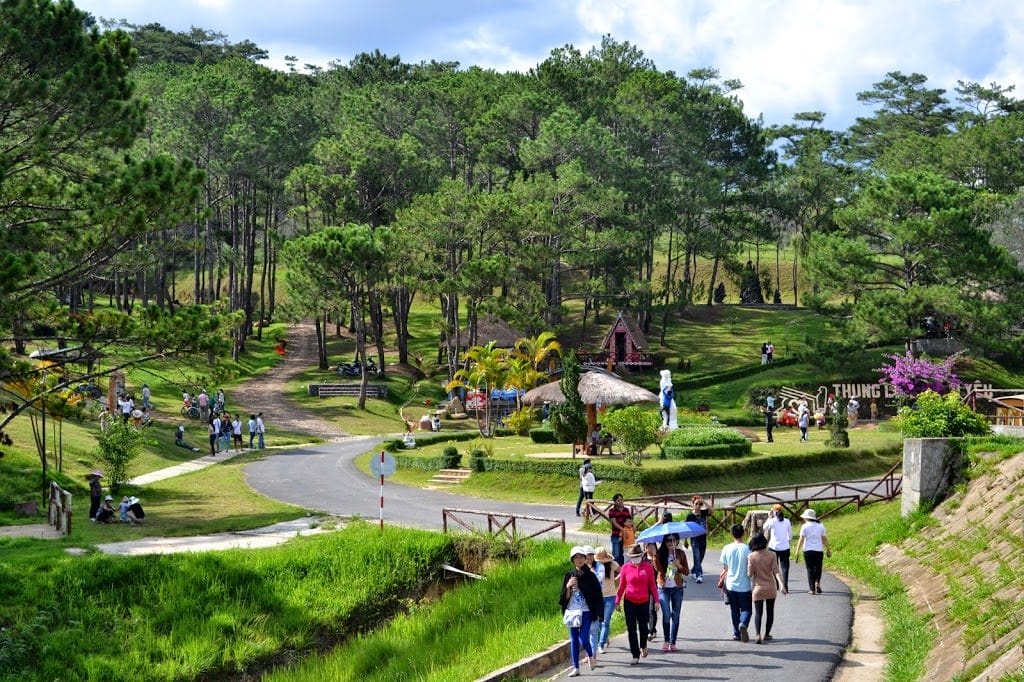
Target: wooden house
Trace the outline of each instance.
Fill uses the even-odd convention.
[[[583,359],[583,364],[593,366],[604,366],[609,368],[617,366],[633,369],[647,369],[655,364],[654,358],[649,352],[649,345],[645,335],[636,320],[620,311],[604,338],[599,353],[589,355]]]

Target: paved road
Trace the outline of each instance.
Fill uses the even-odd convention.
[[[778,599],[774,642],[764,645],[733,643],[728,612],[711,580],[687,587],[677,653],[661,653],[662,639],[654,640],[649,657],[639,666],[631,666],[625,637],[616,638],[593,673],[583,666],[583,675],[591,679],[657,679],[799,681],[828,680],[850,639],[852,616],[849,590],[842,582],[827,573],[822,582],[825,595],[806,595],[806,579],[802,564],[794,564],[790,584],[795,593]],[[379,481],[355,468],[354,457],[375,447],[379,439],[362,438],[286,451],[247,465],[245,472],[249,484],[269,497],[337,515],[377,519],[379,511]],[[566,506],[500,502],[391,484],[385,484],[385,520],[391,524],[439,530],[441,526],[441,507],[449,507],[531,515],[566,520],[571,540],[607,544],[607,536],[582,533],[573,509]],[[712,552],[704,563],[707,573],[717,574],[717,552]],[[542,678],[565,675],[566,667],[547,672]]]

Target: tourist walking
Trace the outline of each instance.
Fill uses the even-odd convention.
[[[204,420],[204,421],[208,419],[210,415],[209,404],[209,397],[204,388],[202,388],[198,396],[197,400],[200,410],[200,419]]]
[[[235,414],[231,422],[233,444],[233,448],[239,452],[243,450],[242,427],[242,423],[238,414]]]
[[[799,406],[798,417],[798,426],[801,432],[801,442],[808,442],[808,429],[810,421],[810,413],[806,402],[801,402]]]
[[[147,383],[143,383],[141,391],[142,401],[143,408],[147,410],[152,409],[151,400],[151,390]]]
[[[662,615],[663,652],[677,652],[676,643],[680,621],[681,607],[684,595],[686,577],[690,572],[685,553],[679,547],[679,537],[673,534],[664,537],[658,549],[655,565],[659,590],[659,599]]]
[[[586,500],[593,500],[597,482],[592,466],[587,466],[581,480],[581,486],[582,492]],[[590,515],[590,509],[589,504],[585,510],[585,514],[588,518]]]
[[[582,463],[579,469],[579,483],[578,498],[575,511],[577,517],[581,516],[581,509],[583,501],[586,497],[584,489],[583,480],[586,473],[591,468],[591,462],[590,458],[585,458]]]
[[[589,635],[591,619],[603,617],[603,602],[601,586],[593,572],[589,568],[583,548],[577,546],[570,549],[570,560],[574,567],[564,575],[559,600],[564,622],[569,629],[570,647],[573,669],[569,676],[579,676],[579,656],[581,647],[587,652],[591,669],[595,668],[597,660],[596,653],[592,649]]]
[[[773,437],[773,430],[775,423],[775,413],[774,409],[770,407],[766,407],[765,412],[765,423],[767,442],[774,442]]]
[[[749,547],[751,551],[748,560],[748,574],[753,584],[752,597],[754,612],[754,626],[757,645],[772,639],[771,632],[774,622],[774,608],[781,578],[777,557],[767,549],[767,538],[759,533],[752,537]],[[761,635],[762,611],[766,615],[763,641]],[[782,585],[781,592],[785,594],[789,591]]]
[[[745,642],[749,640],[748,628],[751,617],[752,603],[752,585],[748,572],[748,560],[751,548],[743,541],[744,530],[742,525],[734,524],[731,528],[732,542],[723,548],[720,559],[724,568],[719,583],[725,589],[730,609],[734,640]]]
[[[822,594],[820,583],[823,567],[823,560],[825,556],[831,557],[831,550],[824,524],[817,518],[815,510],[807,509],[800,515],[805,522],[801,527],[796,551],[798,560],[802,549],[806,567],[809,589],[808,594]]]
[[[595,563],[602,567],[602,577],[601,582],[603,601],[603,617],[601,621],[598,637],[598,648],[594,650],[602,653],[606,651],[610,636],[610,622],[615,609],[617,582],[621,566],[603,547],[597,547],[595,553]]]
[[[216,448],[219,435],[219,420],[215,419],[211,419],[208,424],[208,436],[211,456],[216,456],[217,451]]]
[[[776,555],[781,571],[783,589],[789,591],[788,581],[790,566],[790,549],[792,534],[792,524],[785,516],[784,509],[781,504],[774,504],[771,514],[763,527],[768,543],[766,547]]]
[[[695,583],[703,583],[703,572],[702,563],[707,551],[707,535],[703,534],[688,540],[692,555],[691,575]],[[694,495],[691,499],[691,510],[684,519],[686,522],[697,523],[707,530],[709,518],[713,510],[713,506],[700,495]]]
[[[255,439],[257,434],[257,423],[255,414],[250,414],[250,416],[247,424],[249,436],[249,449],[253,448]]]
[[[640,544],[630,546],[626,553],[627,562],[620,571],[618,589],[616,593],[616,606],[623,609],[625,617],[630,651],[633,657],[631,664],[637,665],[641,657],[647,657],[648,631],[648,610],[651,599],[656,600],[658,595],[654,567],[648,562],[643,561],[644,552]]]
[[[648,640],[657,639],[658,610],[660,606],[660,600],[659,595],[655,594],[649,601],[648,608]],[[658,545],[653,542],[648,542],[643,545],[644,551],[643,561],[650,564],[655,569],[656,563]]]
[[[604,565],[596,561],[596,549],[589,545],[583,545],[581,548],[585,555],[587,565],[594,574],[599,583],[603,583],[604,575]],[[591,619],[589,637],[591,645],[591,649],[595,654],[598,653],[598,645],[601,621],[597,614],[594,614]],[[603,601],[601,612],[603,616]]]
[[[611,534],[610,538],[612,551],[610,551],[615,561],[621,566],[624,559],[624,546],[622,537],[623,529],[627,520],[631,520],[633,515],[632,509],[624,505],[624,499],[622,493],[616,493],[613,497],[613,504],[607,513],[611,527]]]

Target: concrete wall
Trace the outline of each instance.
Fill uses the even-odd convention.
[[[918,510],[922,503],[933,505],[945,497],[950,487],[957,479],[964,465],[963,458],[958,446],[958,439],[938,438],[909,438],[904,440],[903,454],[902,515],[906,516]]]

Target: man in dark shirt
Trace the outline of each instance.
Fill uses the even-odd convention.
[[[613,499],[613,506],[609,509],[608,516],[612,526],[611,537],[612,554],[618,564],[623,565],[624,553],[624,549],[621,535],[624,521],[633,517],[632,510],[624,505],[624,499],[622,493],[616,493]]]

